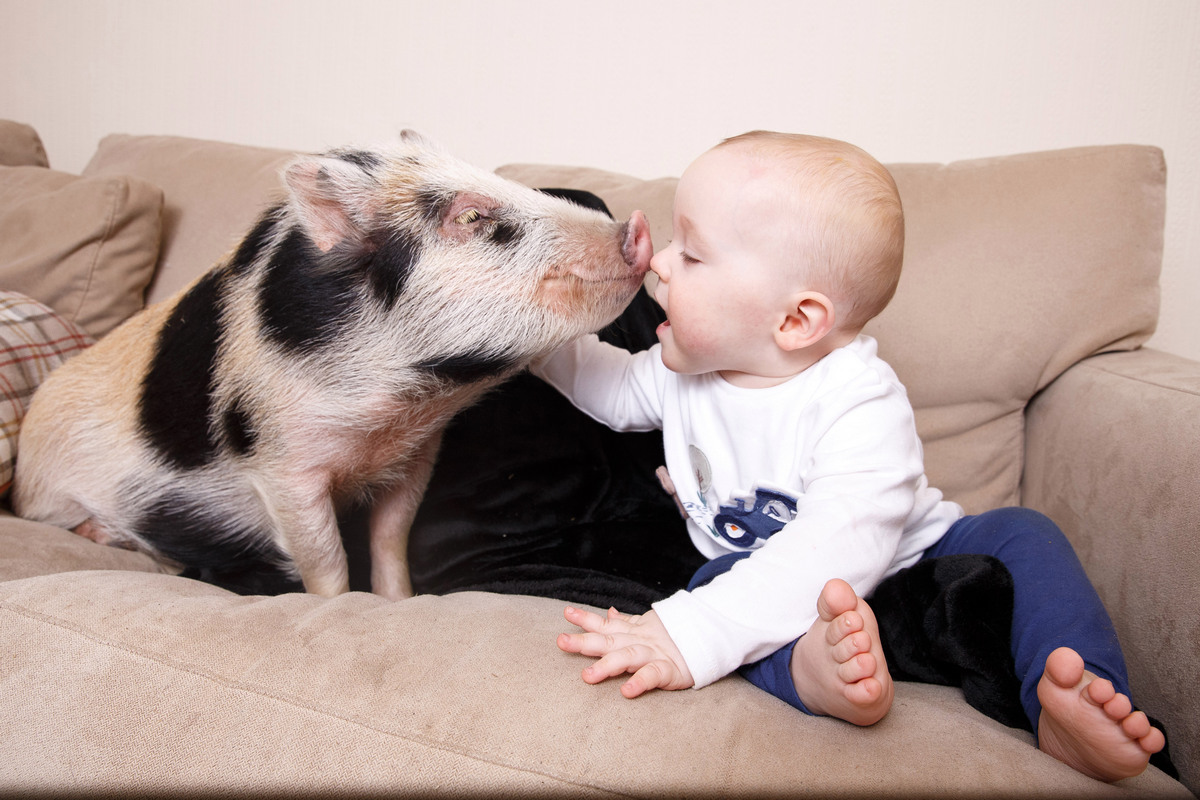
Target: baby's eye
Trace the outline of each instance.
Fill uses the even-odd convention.
[[[680,257],[684,264],[694,264],[699,263],[699,259],[692,256],[685,251],[680,251]]]

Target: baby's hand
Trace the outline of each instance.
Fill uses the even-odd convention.
[[[654,611],[641,616],[627,616],[611,608],[605,618],[590,612],[568,607],[563,614],[569,622],[583,629],[585,633],[558,635],[557,644],[562,651],[601,657],[582,672],[583,680],[591,685],[623,673],[634,673],[632,677],[621,686],[621,693],[629,699],[654,689],[678,690],[694,686],[694,681],[681,654]]]

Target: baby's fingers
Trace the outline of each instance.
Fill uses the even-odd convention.
[[[653,652],[645,646],[635,644],[611,650],[606,653],[598,660],[583,670],[582,675],[585,682],[592,684],[598,683],[608,678],[627,673],[636,673],[646,665],[654,656]]]
[[[564,619],[588,632],[619,633],[628,632],[632,624],[637,621],[637,617],[624,615],[614,609],[609,609],[605,617],[592,612],[568,606],[564,611]]]
[[[633,676],[622,685],[621,692],[624,697],[631,699],[655,689],[664,689],[669,690],[683,688],[680,684],[677,671],[669,661],[664,659],[658,659],[645,664],[634,672]]]
[[[609,607],[606,618],[610,622],[615,622],[631,624],[637,623],[640,617],[636,615],[629,615],[621,613],[614,607]]]
[[[601,616],[589,611],[572,607],[568,607],[564,609],[564,617],[568,622],[581,628],[586,631],[598,631],[604,624],[606,620]]]
[[[581,654],[586,656],[603,657],[630,646],[630,637],[618,637],[611,634],[587,632],[572,634],[560,634],[557,639],[558,647],[565,652]]]
[[[581,634],[568,634],[564,633],[557,636],[556,643],[560,650],[569,653],[597,656],[604,655],[607,651],[597,647],[597,641],[602,642],[607,638],[600,634],[585,633]]]

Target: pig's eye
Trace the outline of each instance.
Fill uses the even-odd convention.
[[[455,223],[462,225],[468,225],[482,218],[481,212],[474,208],[470,208],[459,215],[455,218]]]

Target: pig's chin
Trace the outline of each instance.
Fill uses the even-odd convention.
[[[581,274],[570,272],[548,275],[543,279],[543,288],[560,291],[580,291],[584,292],[607,291],[606,287],[610,285],[616,287],[640,284],[644,277],[646,270],[636,271],[632,270],[624,274],[610,275]]]
[[[591,329],[602,327],[616,317],[632,298],[642,283],[644,271],[632,270],[624,274],[601,277],[593,275],[582,276],[572,273],[561,273],[545,277],[538,289],[538,300],[543,307],[559,317],[570,318],[583,322],[589,319]]]
[[[615,265],[612,260],[597,263],[584,260],[562,264],[549,270],[542,280],[549,281],[576,281],[588,284],[622,283],[630,281],[640,282],[649,270],[650,259],[639,252],[636,257],[627,261],[623,259]]]
[[[587,304],[589,296],[632,295],[641,284],[648,269],[648,261],[646,265],[639,264],[631,265],[625,270],[620,272],[608,271],[602,272],[584,267],[567,266],[550,272],[542,280],[539,293],[546,297],[558,297],[570,302]]]

